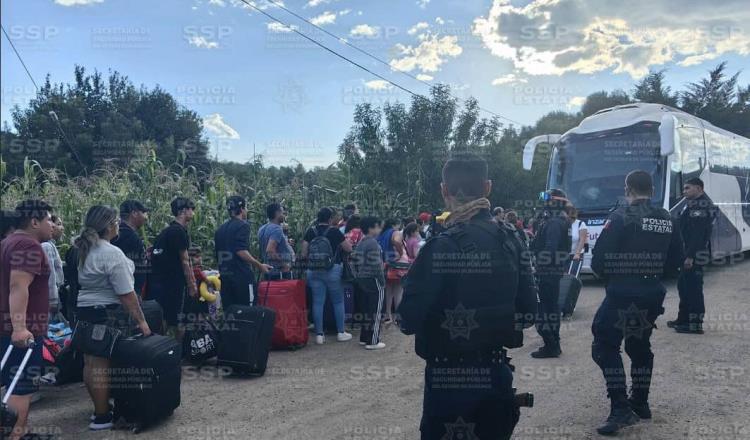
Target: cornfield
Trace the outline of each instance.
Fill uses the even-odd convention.
[[[66,234],[57,244],[62,256],[69,249],[73,240],[81,230],[84,217],[90,206],[101,204],[117,207],[125,199],[137,199],[150,209],[149,220],[142,235],[148,245],[172,219],[169,204],[175,196],[189,197],[196,205],[195,216],[189,228],[192,243],[202,248],[204,262],[208,265],[214,264],[214,232],[228,217],[224,202],[229,195],[242,194],[248,201],[248,220],[255,230],[266,221],[265,206],[273,201],[282,203],[286,209],[290,236],[299,242],[307,227],[315,220],[317,212],[323,206],[342,206],[355,201],[362,213],[397,218],[415,214],[416,204],[403,194],[389,194],[381,184],[358,184],[348,188],[325,188],[318,186],[306,187],[295,182],[283,187],[273,187],[268,177],[260,173],[253,182],[240,182],[224,173],[217,167],[206,173],[200,173],[194,168],[175,163],[167,165],[157,160],[155,152],[151,149],[145,158],[132,161],[126,168],[104,167],[80,177],[70,177],[60,170],[43,168],[37,161],[25,159],[23,175],[2,183],[2,209],[10,209],[22,199],[39,198],[54,206],[54,213],[61,217],[65,225]],[[257,236],[251,236],[250,253],[257,254]]]

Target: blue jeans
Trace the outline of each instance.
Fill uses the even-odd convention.
[[[344,332],[344,316],[345,312],[343,284],[341,279],[342,273],[342,264],[335,264],[332,268],[327,271],[307,271],[307,282],[312,291],[313,301],[312,309],[313,313],[313,318],[316,334],[323,334],[323,315],[326,293],[330,296],[336,322],[337,330],[340,333]]]

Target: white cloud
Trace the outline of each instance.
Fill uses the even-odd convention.
[[[572,96],[568,102],[568,108],[579,107],[580,107],[585,103],[586,99],[586,97],[580,96],[574,96],[573,98]]]
[[[349,9],[345,9],[338,12],[339,17],[340,16],[343,16],[348,14],[353,10]]]
[[[238,132],[224,121],[222,116],[218,113],[214,113],[203,118],[203,125],[206,130],[217,138],[239,140],[240,136]]]
[[[209,0],[209,4],[212,5],[223,7],[226,6],[226,2],[225,4],[224,0]]]
[[[426,22],[419,22],[410,28],[407,32],[410,35],[414,35],[420,31],[428,29],[430,25]]]
[[[473,30],[492,54],[500,58],[511,60],[519,71],[533,75],[576,73],[590,74],[606,70],[627,74],[634,78],[642,77],[653,67],[671,63],[693,65],[731,53],[750,56],[750,34],[747,27],[750,17],[747,0],[727,0],[720,2],[706,2],[702,0],[668,0],[657,2],[646,0],[534,0],[524,6],[513,6],[510,0],[495,0],[487,16],[475,19]]]
[[[55,4],[63,6],[81,6],[95,4],[99,3],[103,3],[104,0],[55,0]]]
[[[437,17],[435,20],[436,24],[440,25],[444,25],[445,24],[445,20],[440,17]]]
[[[372,26],[365,24],[361,24],[351,28],[350,35],[354,37],[367,37],[371,38],[377,36],[380,32],[380,28],[377,26]]]
[[[464,51],[458,44],[458,38],[455,36],[445,36],[441,37],[435,34],[426,33],[419,35],[420,44],[417,47],[398,44],[394,47],[398,53],[398,57],[391,60],[390,64],[394,69],[406,71],[410,71],[418,69],[424,72],[437,72],[448,57],[454,58],[459,56]]]
[[[435,78],[433,76],[425,74],[419,73],[421,74],[416,75],[416,77],[418,80],[425,81],[431,81]]]
[[[286,26],[280,23],[276,22],[268,22],[267,25],[267,30],[272,33],[288,33],[298,29],[298,26],[294,25]]]
[[[319,15],[310,19],[312,23],[318,26],[322,26],[335,23],[337,16],[334,12],[327,11]]]
[[[247,0],[247,3],[249,3],[261,10],[264,10],[272,8],[277,8],[278,6],[272,3],[265,1],[260,0],[260,1],[251,0]],[[244,2],[240,0],[220,0],[223,2],[229,2],[233,7],[237,7],[245,9],[252,13],[256,11]],[[282,6],[285,6],[283,0],[275,0],[275,2]]]
[[[318,6],[324,4],[330,3],[331,0],[309,0],[305,6],[305,8],[317,7]]]
[[[430,2],[432,0],[417,0],[417,4],[420,8],[425,9]]]
[[[516,84],[525,83],[528,81],[524,78],[519,78],[515,73],[510,73],[497,78],[492,81],[492,85],[500,86],[501,85]]]
[[[386,90],[391,88],[392,86],[391,84],[384,80],[370,80],[372,81],[367,81],[364,83],[366,88],[374,90]]]
[[[189,44],[198,48],[213,49],[220,47],[218,43],[219,42],[211,41],[202,36],[194,35],[188,39]]]

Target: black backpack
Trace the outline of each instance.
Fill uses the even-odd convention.
[[[316,227],[316,237],[309,243],[308,262],[308,268],[312,270],[323,271],[330,270],[334,264],[335,253],[329,240],[327,234],[331,228],[330,226],[321,233],[318,233]]]

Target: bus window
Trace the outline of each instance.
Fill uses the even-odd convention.
[[[679,130],[682,165],[682,172],[683,182],[688,179],[694,177],[698,177],[702,171],[706,163],[706,157],[703,136],[703,130],[689,127],[681,127]]]
[[[710,131],[706,131],[706,141],[709,158],[711,172],[729,175],[736,177],[739,183],[744,202],[750,201],[750,143],[744,141],[739,138],[726,135]]]

